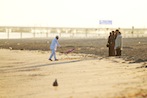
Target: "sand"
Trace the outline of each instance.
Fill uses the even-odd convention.
[[[61,37],[59,40],[60,45],[61,43],[62,48],[58,48],[58,52],[64,52],[70,49],[76,48],[75,49],[75,51],[73,51],[74,53],[93,54],[97,56],[106,57],[108,56],[108,48],[106,47],[107,41],[107,39],[99,39],[94,38],[92,39],[88,38],[82,39],[70,38],[66,39]],[[135,62],[142,62],[147,61],[147,50],[146,52],[147,46],[147,38],[145,37],[141,38],[123,38],[123,48],[122,55],[121,57],[125,60],[132,60]],[[1,39],[0,42],[0,48],[4,49],[8,49],[11,48],[14,50],[37,50],[48,51],[50,50],[49,47],[50,44],[52,39],[46,38],[34,38],[30,39],[32,38],[28,39]]]
[[[131,63],[126,61],[121,58],[115,57],[105,57],[105,58],[92,55],[88,54],[77,54],[71,53],[67,55],[61,53],[57,53],[57,58],[58,56],[59,61],[49,61],[48,59],[50,52],[44,51],[38,51],[18,50],[14,50],[0,49],[0,98],[147,98],[147,62],[137,63]],[[55,79],[57,79],[59,86],[54,88],[52,85]]]

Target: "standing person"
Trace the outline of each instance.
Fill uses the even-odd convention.
[[[116,40],[117,34],[119,31],[120,30],[116,30],[114,33],[114,37]]]
[[[113,56],[115,56],[115,33],[116,32],[112,31],[112,48],[113,46],[112,50],[113,48],[112,55]]]
[[[110,34],[108,38],[108,42],[109,52],[109,56],[115,56],[115,48],[114,50],[115,42],[114,31],[110,32]]]
[[[54,60],[57,61],[59,60],[56,58],[56,53],[57,47],[61,47],[59,43],[58,42],[59,37],[57,35],[52,41],[51,46],[50,44],[50,48],[52,52],[49,58],[50,61],[52,61],[52,57],[54,56]]]
[[[115,41],[115,44],[116,56],[121,56],[122,44],[122,39],[121,32],[118,31],[120,30],[116,30],[116,34],[117,34]]]

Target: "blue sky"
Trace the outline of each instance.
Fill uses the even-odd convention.
[[[138,27],[147,27],[147,16],[146,12],[147,6],[146,7],[147,1],[145,0],[0,0],[0,13],[1,11],[0,18],[0,25],[5,25],[26,26],[40,26],[61,27],[129,27],[133,26]],[[99,25],[99,20],[112,20],[112,25],[106,25],[108,26],[103,25]]]

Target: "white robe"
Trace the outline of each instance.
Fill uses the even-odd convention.
[[[55,39],[57,38],[53,39],[51,44],[50,47],[51,51],[53,48],[53,50],[57,50],[57,46],[60,46],[60,44],[59,44],[57,39]]]
[[[115,40],[115,49],[120,48],[122,49],[122,37],[120,33],[119,36],[118,34]]]

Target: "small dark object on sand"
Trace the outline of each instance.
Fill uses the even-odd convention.
[[[53,86],[58,86],[58,83],[56,78],[54,82],[53,81]]]

